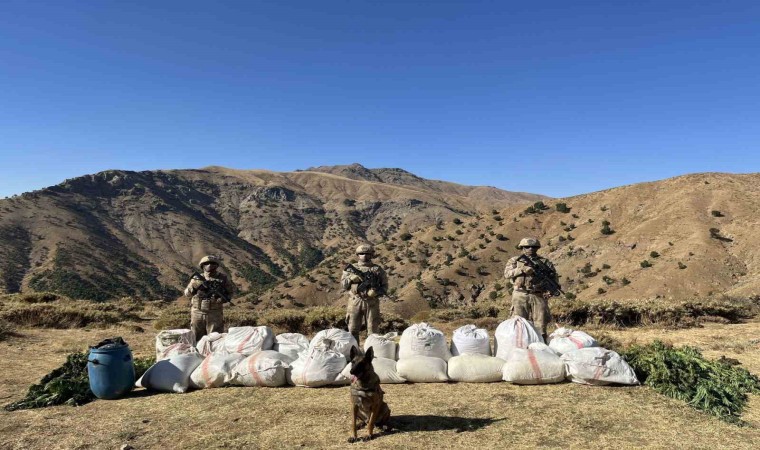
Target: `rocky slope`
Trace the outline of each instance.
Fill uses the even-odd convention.
[[[77,298],[102,299],[129,295],[150,298],[175,298],[193,270],[193,263],[206,253],[219,254],[243,294],[253,295],[270,286],[316,267],[325,257],[364,241],[380,242],[400,234],[417,231],[433,224],[471,217],[484,209],[534,201],[544,197],[538,195],[506,192],[494,188],[461,186],[456,184],[422,179],[400,169],[367,169],[357,164],[286,173],[211,167],[200,170],[181,170],[136,172],[112,170],[68,180],[56,186],[0,201],[0,291],[15,292],[26,290],[50,290]]]

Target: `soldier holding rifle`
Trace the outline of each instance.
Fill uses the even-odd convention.
[[[362,325],[366,324],[368,335],[379,331],[380,317],[380,307],[379,303],[380,297],[386,294],[388,286],[387,275],[382,268],[371,261],[374,254],[374,248],[368,244],[362,244],[357,247],[356,252],[358,259],[358,265],[348,264],[341,275],[341,284],[343,289],[349,292],[347,311],[348,330],[359,343],[359,336]]]
[[[214,256],[204,256],[199,264],[203,274],[195,272],[184,292],[186,297],[191,297],[191,328],[194,332],[196,341],[207,334],[214,332],[222,333],[224,325],[223,312],[223,304],[230,302],[235,289],[234,285],[224,273],[218,271],[219,259]]]
[[[505,269],[505,277],[513,283],[512,306],[512,314],[522,317],[532,322],[535,328],[541,332],[545,341],[547,337],[547,324],[552,320],[548,302],[549,297],[563,294],[558,281],[558,276],[553,264],[548,259],[537,256],[537,251],[541,245],[537,238],[523,238],[518,246],[522,251],[522,255],[509,259]]]

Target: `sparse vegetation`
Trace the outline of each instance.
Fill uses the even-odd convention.
[[[569,213],[571,210],[571,208],[567,206],[567,204],[563,202],[559,202],[561,203],[556,203],[555,207],[556,211],[560,212],[561,213]]]
[[[717,210],[712,210],[711,213],[712,216],[715,217],[724,217],[724,213],[723,215],[722,212]]]
[[[644,260],[640,262],[641,269],[642,268],[648,268],[652,267],[652,265],[648,260]]]
[[[656,251],[652,251],[651,253],[650,251],[650,257],[653,258],[657,258],[661,255]]]
[[[605,219],[602,223],[601,234],[606,235],[610,235],[615,233],[615,232],[610,226],[610,222],[606,220]]]

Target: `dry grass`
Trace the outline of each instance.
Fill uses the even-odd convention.
[[[569,383],[549,386],[518,387],[505,383],[479,384],[384,385],[397,430],[360,445],[364,448],[491,448],[502,447],[631,448],[636,447],[753,448],[760,439],[760,398],[754,397],[744,417],[750,427],[735,427],[645,388],[588,387]],[[126,443],[138,448],[346,448],[349,434],[348,388],[223,388],[180,395],[136,393],[119,401],[97,401],[79,408],[64,406],[0,414],[0,448],[116,448]],[[123,335],[138,357],[153,353],[153,334],[132,333],[127,325],[107,329],[43,330],[22,330],[22,335],[0,344],[0,360],[15,362],[4,366],[0,379],[0,398],[5,403],[21,398],[27,387],[64,360],[66,353],[109,336]],[[631,329],[590,329],[593,335],[602,332],[625,343],[662,339],[677,345],[690,344],[701,346],[708,357],[728,356],[739,359],[751,372],[760,373],[760,345],[711,349],[718,342],[744,342],[760,333],[760,321],[734,325],[708,324],[701,328],[675,330],[650,327]],[[34,347],[36,358],[29,358],[29,347]],[[436,324],[449,333],[450,324]]]
[[[115,325],[124,321],[140,321],[137,313],[143,310],[143,304],[130,299],[123,299],[98,303],[85,300],[75,300],[49,293],[38,293],[36,294],[13,294],[0,296],[0,320],[4,320],[20,327],[57,328],[59,329],[78,328],[92,325],[101,326]]]

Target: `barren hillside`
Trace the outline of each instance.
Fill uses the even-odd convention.
[[[754,235],[760,228],[760,174],[737,175],[709,173],[683,176],[660,181],[626,186],[574,197],[544,202],[546,209],[527,209],[525,205],[489,210],[474,217],[450,220],[406,235],[396,234],[378,246],[379,260],[390,272],[392,295],[400,301],[385,305],[407,316],[431,306],[464,304],[486,300],[506,301],[509,296],[509,286],[502,276],[505,262],[517,253],[516,244],[523,236],[538,236],[544,245],[540,252],[555,262],[567,293],[580,299],[603,298],[628,301],[650,298],[685,299],[723,295],[740,296],[760,296],[760,256]],[[304,276],[280,285],[263,297],[270,304],[302,303],[306,304],[341,303],[337,282],[341,264],[353,258],[349,252],[335,254]],[[557,210],[557,203],[564,203],[569,210],[565,213]]]
[[[282,173],[260,170],[237,170],[215,167],[196,170],[150,171],[146,172],[108,171],[68,180],[58,185],[0,201],[0,291],[15,292],[22,290],[54,291],[77,298],[102,299],[128,295],[149,298],[175,298],[201,256],[208,253],[221,255],[243,295],[252,295],[278,282],[307,271],[338,250],[365,240],[380,242],[400,233],[416,231],[433,223],[471,217],[486,207],[534,201],[544,197],[421,179],[400,169],[367,169],[355,164],[352,169],[378,174],[377,179],[357,179],[316,170]]]

